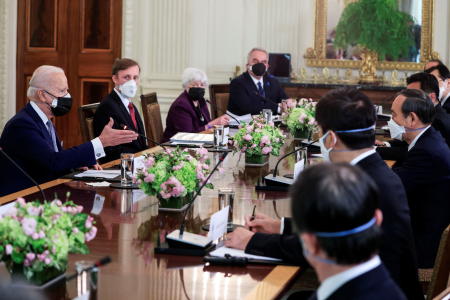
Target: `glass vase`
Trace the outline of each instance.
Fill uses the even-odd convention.
[[[263,166],[267,164],[268,164],[269,156],[270,155],[250,155],[246,153],[245,156],[245,165],[248,166]]]

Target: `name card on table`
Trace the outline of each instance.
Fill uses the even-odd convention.
[[[226,207],[212,215],[210,219],[210,225],[209,230],[208,237],[210,240],[214,241],[223,236],[227,231],[227,225],[230,206],[226,206]]]

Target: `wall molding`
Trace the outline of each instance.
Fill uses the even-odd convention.
[[[0,23],[0,132],[2,131],[5,124],[15,113],[16,101],[16,53],[17,35],[16,31],[17,21],[17,0],[10,0],[8,1],[0,1],[0,14],[2,17]]]

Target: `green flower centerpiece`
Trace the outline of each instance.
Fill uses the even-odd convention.
[[[175,150],[167,149],[163,152],[154,154],[147,155],[144,160],[144,169],[137,172],[136,182],[146,195],[155,196],[159,199],[160,209],[181,209],[187,205],[193,194],[205,181],[210,171],[210,161],[207,150],[203,148],[196,149],[191,153],[186,150],[176,148]],[[213,188],[212,184],[209,183],[204,187]]]
[[[296,139],[310,139],[313,131],[316,126],[315,113],[315,107],[317,103],[310,99],[302,98],[295,102],[291,102],[288,107],[287,112],[282,114],[282,119],[283,123],[287,126],[292,136]]]
[[[273,122],[266,122],[265,118],[261,116],[258,116],[253,118],[248,124],[244,123],[240,126],[240,128],[233,138],[232,145],[235,149],[239,149],[240,151],[245,153],[246,165],[251,166],[261,166],[267,164],[269,155],[271,154],[277,156],[280,154],[280,150],[284,143],[285,137],[279,128],[275,127]]]
[[[75,205],[71,200],[64,203],[56,199],[54,201],[41,203],[37,201],[26,203],[23,198],[19,198],[11,208],[0,218],[0,256],[13,278],[23,278],[34,284],[40,285],[66,271],[69,253],[87,254],[89,250],[85,243],[93,239],[97,232],[93,218],[85,213],[81,213],[84,207]]]

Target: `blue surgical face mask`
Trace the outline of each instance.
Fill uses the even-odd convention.
[[[319,140],[319,141],[321,152],[325,161],[331,161],[330,157],[330,153],[333,149],[334,146],[328,149],[326,148],[325,144],[325,140],[330,131],[327,131]],[[372,125],[372,126],[365,128],[358,129],[344,130],[337,130],[334,132],[339,133],[356,133],[365,131],[374,130],[376,125]],[[333,145],[337,144],[336,143],[335,137],[333,135]],[[340,150],[340,152],[350,151],[352,150]]]

